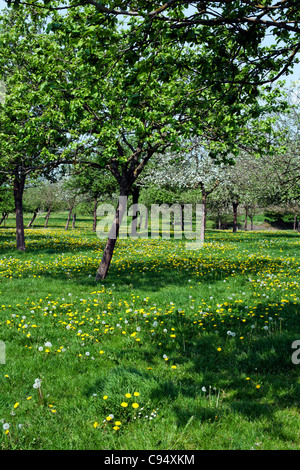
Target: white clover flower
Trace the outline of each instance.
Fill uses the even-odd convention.
[[[9,423],[5,423],[4,425],[3,423],[3,428],[4,430],[8,430],[10,427]]]
[[[43,351],[43,347],[41,345],[38,349],[39,351]]]
[[[51,342],[46,342],[45,345],[47,347],[52,347],[52,346]]]

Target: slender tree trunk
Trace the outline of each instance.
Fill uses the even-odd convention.
[[[72,229],[75,229],[76,218],[76,214],[74,212],[72,220]]]
[[[127,206],[127,201],[128,191],[121,188],[120,193],[119,200],[114,219],[109,235],[103,254],[102,259],[97,272],[96,277],[96,281],[105,279],[107,275],[113,255],[114,250],[119,232],[123,216],[126,210]]]
[[[97,209],[98,201],[97,197],[94,198],[94,202],[93,219],[93,231],[96,232],[97,220]]]
[[[253,226],[254,228],[253,221],[253,216],[250,215],[249,218],[250,216],[251,226],[251,231],[253,231]]]
[[[0,223],[1,226],[3,222],[4,224],[4,228],[5,226],[5,221],[7,217],[8,219],[8,212],[2,212],[2,217]]]
[[[239,202],[235,201],[233,203],[232,201],[233,213],[233,232],[236,232],[237,230],[237,213],[238,203]]]
[[[137,233],[137,225],[139,213],[138,208],[137,206],[136,209],[135,213],[132,218],[131,227],[131,236],[132,236]],[[133,189],[132,194],[132,199],[133,205],[139,206],[138,205],[139,196],[140,192],[140,188],[137,186]]]
[[[248,228],[247,224],[248,218],[248,209],[246,205],[245,209],[246,213],[245,211],[245,220],[244,225],[244,229],[246,232]]]
[[[296,231],[297,221],[297,215],[295,213],[294,217],[293,228],[294,231]]]
[[[200,241],[203,242],[204,242],[205,238],[206,224],[206,211],[207,213],[206,206],[207,195],[205,191],[205,190],[202,189],[202,200],[203,210],[201,222],[200,235]]]
[[[33,215],[32,219],[31,219],[26,228],[31,228],[32,225],[37,216],[39,208],[40,207],[37,207],[34,212]]]
[[[222,215],[218,214],[218,229],[221,230],[221,216]]]
[[[45,228],[47,228],[50,215],[51,211],[52,211],[52,207],[50,205],[50,209],[49,207],[47,214],[45,218],[46,219],[45,222]]]
[[[16,216],[16,231],[17,249],[25,252],[25,236],[24,232],[23,211],[23,195],[26,176],[22,174],[20,177],[16,175],[14,182],[14,196]]]
[[[68,216],[65,228],[65,230],[68,230],[69,225],[70,221],[73,208],[72,206],[69,210]]]

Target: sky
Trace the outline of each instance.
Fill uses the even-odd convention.
[[[293,82],[298,81],[297,88],[299,92],[300,90],[300,63],[294,65],[293,72],[288,76],[283,76],[279,79],[287,81],[286,82],[286,86],[289,88],[291,87]],[[4,0],[0,0],[0,10],[1,10],[7,6],[5,1]],[[299,57],[300,60],[300,54],[298,57]]]

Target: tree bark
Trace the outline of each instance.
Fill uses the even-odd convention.
[[[45,218],[46,219],[45,222],[45,228],[47,228],[50,215],[52,208],[51,206],[48,210],[47,214]]]
[[[97,272],[95,280],[97,281],[105,279],[108,273],[113,254],[120,228],[123,216],[127,208],[127,201],[128,191],[121,189],[120,192],[119,200],[114,219],[108,238],[103,254],[102,259]]]
[[[24,175],[16,175],[14,181],[14,199],[15,203],[16,223],[16,233],[17,249],[21,251],[25,251],[25,236],[24,232],[23,211],[23,195],[26,176]]]
[[[247,223],[248,219],[248,208],[246,205],[245,210],[245,219],[244,226],[244,230],[247,231],[248,227]]]
[[[37,207],[34,212],[33,215],[32,219],[31,219],[26,228],[31,228],[32,225],[37,216],[39,208],[40,207]]]
[[[221,230],[221,216],[222,215],[218,214],[218,229]]]
[[[200,241],[203,242],[204,242],[205,238],[206,224],[206,216],[207,208],[206,210],[207,194],[206,192],[203,188],[202,190],[202,201],[203,209],[201,222],[200,235]]]
[[[96,232],[97,220],[97,209],[98,201],[97,197],[94,198],[94,202],[93,219],[93,231]]]
[[[2,217],[0,223],[1,226],[4,221],[4,228],[5,226],[5,221],[7,217],[8,219],[8,212],[2,212]]]
[[[237,230],[237,210],[239,203],[237,201],[233,201],[232,203],[233,211],[233,232],[236,232]]]
[[[69,225],[70,221],[73,208],[72,206],[69,210],[68,216],[65,228],[65,230],[68,230]]]
[[[131,227],[131,236],[135,235],[137,232],[137,225],[139,213],[138,210],[138,206],[137,209],[135,212],[135,213],[132,218]],[[140,190],[140,189],[137,185],[132,191],[132,201],[134,206],[136,205],[137,207],[139,198]]]
[[[76,218],[76,214],[74,212],[72,220],[72,229],[75,229]]]
[[[296,231],[297,221],[297,215],[295,213],[294,217],[293,228],[294,231]]]

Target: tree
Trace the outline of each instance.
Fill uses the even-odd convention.
[[[87,166],[79,167],[78,165],[74,165],[74,167],[67,182],[67,187],[71,190],[75,191],[79,196],[84,197],[86,201],[93,203],[93,231],[96,232],[97,218],[97,205],[101,196],[108,195],[117,191],[117,182],[110,172],[106,169],[100,170],[91,166]]]
[[[67,5],[55,2],[32,0],[7,0],[7,4],[16,4],[35,5],[36,10],[41,12],[74,9],[78,11],[78,5],[85,6],[90,5],[93,10],[93,27],[104,19],[112,18],[120,23],[125,17],[127,28],[128,47],[135,49],[142,46],[147,41],[154,41],[158,30],[162,31],[165,36],[169,41],[186,42],[194,44],[207,43],[221,57],[220,53],[226,39],[230,44],[230,53],[225,60],[230,60],[232,64],[237,60],[245,65],[243,74],[237,73],[234,78],[236,83],[245,84],[250,82],[255,85],[274,81],[290,71],[297,58],[300,48],[300,30],[299,21],[300,17],[298,0],[280,1],[267,0],[260,3],[250,0],[231,1],[223,0],[217,2],[206,0],[200,2],[175,0],[146,2],[142,0],[128,1],[111,0],[103,2],[97,2],[93,0],[70,0]],[[269,35],[273,35],[273,44],[269,46],[264,45],[265,40]],[[218,40],[212,41],[212,35]]]
[[[237,134],[241,139],[243,124],[254,115],[251,107],[254,97],[244,94],[237,105],[235,99],[223,100],[228,91],[234,92],[232,85],[214,86],[208,81],[210,65],[216,69],[215,57],[203,47],[195,48],[169,43],[164,36],[158,34],[155,46],[151,43],[145,43],[142,51],[128,49],[127,36],[114,25],[107,40],[105,18],[95,25],[92,9],[86,8],[77,12],[73,10],[66,16],[57,17],[58,26],[53,23],[48,28],[56,31],[48,50],[44,50],[46,67],[42,70],[44,86],[54,102],[60,102],[71,128],[85,139],[82,154],[78,154],[77,165],[88,165],[102,171],[104,167],[111,172],[119,186],[120,201],[128,197],[149,160],[157,153],[162,153],[168,148],[180,147],[180,139],[194,131],[212,143],[210,153],[219,154],[233,152],[236,145]],[[121,201],[117,209],[113,229],[115,236],[108,239],[96,278],[104,279],[108,272],[125,207]],[[187,61],[192,67],[200,62],[207,67],[201,77],[186,68]],[[223,76],[232,74],[233,64],[228,64],[218,72]],[[61,70],[61,62],[68,65],[67,78],[56,70]],[[116,59],[115,47],[123,49],[122,56]]]
[[[64,155],[64,150],[68,145],[70,138],[61,127],[58,106],[47,107],[47,98],[41,89],[40,77],[37,73],[40,52],[49,38],[42,35],[44,19],[34,19],[34,11],[20,9],[16,11],[5,12],[0,18],[0,40],[1,44],[0,57],[0,63],[1,67],[0,76],[6,87],[5,103],[0,103],[0,142],[1,154],[0,173],[11,177],[13,184],[13,189],[16,217],[17,250],[25,251],[25,242],[23,218],[23,196],[27,175],[46,175],[59,164]]]
[[[208,198],[212,193],[226,177],[227,171],[227,166],[221,161],[217,161],[209,156],[209,152],[205,147],[205,143],[201,145],[198,139],[195,138],[186,143],[186,148],[177,154],[168,153],[164,156],[157,156],[152,163],[144,178],[145,183],[151,183],[160,188],[168,189],[172,193],[169,197],[173,203],[178,201],[182,206],[189,201],[193,200],[194,203],[202,204],[202,212],[201,225],[199,237],[202,242],[205,238],[207,207],[207,202]],[[170,202],[166,200],[164,202]]]

